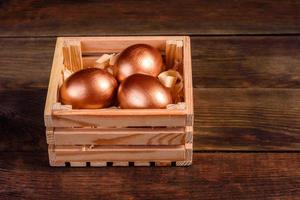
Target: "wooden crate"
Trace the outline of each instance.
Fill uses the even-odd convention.
[[[193,104],[190,38],[186,36],[155,36],[135,37],[59,37],[57,39],[44,114],[47,142],[49,146],[49,161],[51,166],[154,166],[186,166],[191,165],[192,161],[193,139]],[[58,96],[58,90],[63,81],[62,72],[64,68],[63,55],[63,45],[69,41],[77,41],[81,49],[83,67],[87,67],[97,59],[101,54],[108,53],[116,53],[121,51],[132,44],[141,43],[149,44],[159,49],[163,54],[167,54],[168,63],[172,57],[170,52],[170,46],[177,42],[183,44],[180,52],[183,65],[184,93],[184,106],[174,106],[167,109],[74,109],[69,105],[61,105]]]

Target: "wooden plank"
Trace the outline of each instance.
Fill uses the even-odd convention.
[[[194,136],[195,148],[199,150],[291,150],[300,150],[300,89],[222,89],[199,89],[195,90],[195,128]]]
[[[150,166],[150,162],[143,162],[137,161],[139,162],[134,162],[134,166],[143,167],[149,167]]]
[[[89,126],[112,127],[123,127],[132,126],[136,127],[151,126],[178,126],[176,127],[192,125],[190,124],[192,123],[188,118],[185,110],[177,110],[155,109],[120,109],[116,110],[112,109],[86,109],[82,110],[78,109],[73,109],[71,110],[53,110],[52,113],[51,121],[49,120],[46,125],[50,127],[85,127]]]
[[[92,199],[96,198],[107,199],[178,199],[182,198],[187,199],[202,199],[206,200],[219,199],[247,199],[251,200],[262,199],[284,199],[295,200],[299,198],[300,194],[300,183],[299,179],[300,175],[300,153],[195,153],[193,165],[187,168],[181,168],[177,167],[169,168],[151,168],[147,167],[139,168],[116,168],[112,167],[99,169],[100,168],[80,168],[76,169],[62,168],[49,168],[47,154],[42,152],[0,152],[0,170],[1,190],[0,195],[2,199]],[[151,192],[149,192],[149,186],[151,186]]]
[[[273,151],[300,150],[300,124],[299,120],[300,112],[300,89],[223,89],[194,89],[195,122],[194,125],[194,150],[235,150]],[[45,103],[46,90],[37,90],[3,90],[0,93],[1,98],[0,111],[1,120],[0,127],[1,138],[0,143],[0,151],[37,151],[41,150],[46,151],[45,127],[42,120],[44,103]],[[19,106],[24,104],[26,101],[26,106]]]
[[[68,39],[73,39],[80,40],[82,45],[82,50],[83,54],[108,53],[116,53],[120,52],[129,46],[132,45],[141,43],[150,45],[160,50],[160,51],[164,51],[165,49],[166,40],[170,39],[177,40],[184,40],[184,36],[154,36],[156,37],[150,36],[138,36],[132,37],[120,36],[118,37],[76,37],[72,38],[68,37]]]
[[[106,167],[107,166],[107,162],[102,162],[98,161],[94,162],[96,161],[92,162],[90,162],[91,167]]]
[[[300,73],[300,58],[298,54],[300,50],[300,36],[273,36],[266,37],[260,36],[254,37],[191,37],[192,47],[193,85],[196,88],[278,88],[300,88],[300,76],[296,75]],[[6,47],[0,49],[0,88],[14,90],[43,89],[47,87],[49,82],[50,69],[52,64],[53,54],[55,47],[55,38],[12,38],[0,38],[0,46]]]
[[[224,0],[220,1],[200,1],[194,0],[180,1],[169,0],[161,2],[157,0],[149,2],[145,1],[131,1],[127,0],[121,2],[113,0],[109,2],[103,1],[78,2],[74,3],[57,1],[43,2],[29,1],[25,3],[19,4],[13,1],[6,1],[1,3],[0,28],[0,36],[38,36],[77,35],[173,35],[186,34],[190,35],[233,34],[296,34],[300,32],[300,22],[299,13],[300,5],[299,1],[284,1],[276,2],[269,0],[260,1],[256,0],[245,0],[241,2],[229,1]]]
[[[191,46],[190,37],[185,37],[183,44],[184,45],[183,50],[183,73],[184,79],[184,95],[186,104],[187,114],[188,112],[187,121],[187,125],[189,126],[193,126],[194,122],[194,112],[193,93],[192,66],[191,50]]]
[[[184,160],[185,156],[185,149],[184,145],[170,146],[96,146],[92,147],[80,146],[55,146],[49,145],[49,159],[55,162],[80,162],[78,163],[87,162],[93,162],[104,161],[111,162],[148,161],[177,161]]]
[[[192,37],[193,86],[197,88],[300,88],[300,57],[298,52],[300,51],[300,36],[286,36],[266,37],[262,36],[240,37]]]
[[[70,162],[70,166],[75,167],[86,167],[86,162]]]
[[[176,145],[185,144],[186,134],[184,128],[120,128],[116,130],[116,128],[65,128],[55,128],[54,133],[54,140],[53,144],[60,145],[83,145],[87,144],[94,145]]]
[[[55,47],[56,38],[0,38],[0,46],[6,48],[0,48],[0,90],[9,89],[15,90],[32,89],[44,89],[48,87],[50,73]]]
[[[296,89],[228,89],[224,90],[220,89],[194,89],[195,108],[194,141],[195,149],[200,150],[274,150],[299,150],[299,121],[298,123],[300,91]],[[1,93],[2,104],[0,105],[2,113],[1,114],[3,120],[0,127],[2,134],[0,144],[0,150],[46,150],[45,137],[44,133],[45,129],[41,119],[45,96],[46,94],[45,90],[26,91],[6,91]],[[26,102],[27,106],[18,106],[22,102]],[[216,98],[222,96],[222,98]]]
[[[129,163],[127,162],[113,162],[113,166],[121,167],[125,167],[129,166]]]
[[[44,113],[44,119],[45,125],[51,124],[52,118],[52,107],[57,101],[58,90],[59,86],[62,81],[62,69],[64,68],[63,61],[63,53],[62,49],[63,45],[63,41],[62,38],[57,38],[53,60],[49,82],[48,91],[46,99],[46,101]],[[53,126],[48,126],[51,127],[55,127]]]
[[[0,89],[0,134],[0,151],[41,151],[39,150],[47,151],[47,148],[45,132],[45,128],[43,120],[43,112],[45,104],[45,100],[47,93],[46,89],[39,89],[38,88],[31,90],[10,90]]]
[[[84,55],[88,55],[108,53],[117,53],[123,50],[129,46],[132,45],[141,43],[150,45],[156,48],[161,51],[164,51],[165,49],[166,40],[184,40],[186,36],[133,36],[135,37],[127,36],[98,36],[96,37],[62,37],[63,40],[70,41],[74,40],[78,41],[79,40],[81,44],[81,48],[83,56]]]

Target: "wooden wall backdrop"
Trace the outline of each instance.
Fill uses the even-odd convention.
[[[193,0],[139,1],[130,0],[122,1],[44,1],[30,0],[26,1],[4,0],[0,2],[0,175],[0,199],[7,199],[11,197],[30,199],[42,199],[59,197],[70,198],[117,198],[118,193],[127,199],[156,199],[160,197],[166,199],[182,198],[209,199],[238,199],[242,198],[255,199],[267,198],[272,199],[299,199],[300,193],[300,28],[300,1],[247,0],[239,1],[220,0],[202,1]],[[190,35],[192,42],[193,77],[195,110],[194,165],[187,169],[181,168],[133,169],[54,169],[48,167],[43,119],[43,111],[56,37],[61,36],[93,36],[126,35]],[[99,180],[107,191],[95,186]],[[149,185],[151,190],[136,186]],[[145,181],[136,177],[146,176]]]

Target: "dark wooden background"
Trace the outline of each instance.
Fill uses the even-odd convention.
[[[245,0],[241,1],[212,0],[208,1],[185,0],[147,1],[56,1],[16,1],[0,0],[0,7],[0,199],[79,199],[225,199],[300,199],[300,1]],[[193,77],[195,110],[194,163],[192,167],[186,168],[51,168],[48,165],[47,149],[43,119],[43,112],[56,37],[61,36],[110,36],[112,35],[190,35],[192,42]]]

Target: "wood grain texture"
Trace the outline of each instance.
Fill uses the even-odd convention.
[[[265,37],[261,36],[243,37],[192,37],[193,85],[197,88],[300,88],[300,58],[299,54],[300,48],[300,36],[295,36],[291,37],[287,36]]]
[[[47,144],[66,145],[84,145],[88,144],[93,145],[176,145],[185,144],[185,142],[190,142],[189,138],[186,139],[186,134],[184,128],[138,128],[140,129],[132,128],[120,128],[117,130],[114,128],[107,129],[99,128],[56,128],[52,133],[54,140],[49,139]],[[187,135],[193,132],[189,132],[187,131]]]
[[[296,88],[300,88],[300,58],[297,53],[300,52],[300,36],[285,37],[281,36],[271,37],[261,37],[263,36],[251,37],[192,37],[192,52],[193,86],[197,88]],[[0,49],[0,89],[18,89],[47,88],[49,80],[50,73],[55,45],[55,38],[0,38],[0,46],[6,47]]]
[[[124,145],[108,146],[78,146],[49,145],[49,157],[50,163],[54,164],[51,166],[56,166],[55,162],[61,163],[70,162],[100,162],[104,161],[109,162],[133,162],[137,161],[148,162],[165,161],[169,162],[176,161],[185,161],[186,159],[185,146],[183,145],[146,146],[137,145],[135,146],[132,145],[128,146]]]
[[[47,148],[45,132],[45,128],[43,120],[43,112],[46,99],[47,91],[46,89],[34,89],[30,90],[0,90],[0,97],[1,101],[0,106],[0,151],[24,151],[39,150],[43,149],[45,152]]]
[[[300,195],[300,153],[194,153],[192,166],[188,168],[106,168],[80,168],[74,169],[49,167],[43,119],[43,111],[55,43],[55,36],[102,35],[194,35],[192,42],[193,75],[195,110],[195,125],[194,146],[196,150],[299,150],[299,98],[300,74],[299,66],[300,2],[295,0],[281,1],[263,0],[227,1],[199,1],[195,0],[179,1],[114,1],[65,1],[38,1],[34,0],[22,1],[0,1],[0,172],[0,199],[190,199],[281,199],[298,200]],[[101,167],[104,163],[90,163]],[[253,34],[266,36],[244,36]],[[9,152],[11,151],[31,151],[29,152]],[[150,165],[141,161],[140,165]],[[72,165],[82,165],[82,163],[72,163]]]
[[[128,126],[145,127],[154,126],[152,127],[170,126],[174,126],[175,123],[177,127],[178,126],[187,126],[192,125],[192,121],[187,119],[189,118],[186,110],[174,109],[120,109],[121,110],[111,109],[96,110],[90,109],[73,109],[67,110],[52,110],[52,116],[48,114],[49,118],[49,122],[45,123],[47,127],[85,127],[90,126],[113,127],[124,127]],[[171,114],[172,118],[169,118]]]
[[[293,150],[300,150],[300,136],[300,89],[294,89],[213,89],[199,89],[194,89],[194,110],[195,114],[194,135],[194,149],[199,150]],[[43,111],[46,95],[46,90],[37,90],[15,91],[5,90],[0,93],[1,102],[0,107],[0,150],[9,151],[20,151],[41,150],[46,151],[46,145],[45,130],[43,122]]]
[[[198,89],[194,90],[195,106],[195,123],[194,142],[196,145],[196,149],[203,150],[288,150],[300,150],[300,89],[220,89]]]
[[[298,53],[300,50],[300,36],[267,36],[236,36],[224,37],[216,36],[204,37],[192,37],[192,51],[193,79],[194,87],[201,88],[254,88],[299,88],[300,82],[300,60]],[[93,66],[99,56],[88,56],[83,59],[85,66]]]
[[[242,37],[192,37],[193,84],[195,88],[194,92],[195,116],[195,125],[194,146],[196,150],[299,150],[299,93],[298,89],[300,85],[300,58],[298,54],[300,50],[300,41],[299,36],[273,36],[265,37],[261,36],[251,37],[246,36]],[[17,151],[46,150],[45,131],[42,119],[42,113],[45,102],[47,88],[55,43],[55,38],[0,38],[0,45],[6,48],[0,48],[0,95],[1,99],[0,108],[0,150]],[[279,88],[269,90],[259,88]],[[223,90],[220,88],[232,88]],[[245,88],[237,90],[233,88]]]
[[[102,168],[53,168],[49,167],[47,153],[14,153],[0,152],[0,160],[6,162],[0,162],[0,181],[1,185],[0,196],[1,199],[102,199],[197,199],[209,200],[222,199],[285,199],[294,200],[299,199],[300,193],[300,153],[259,153],[195,153],[193,166],[185,168],[152,168],[146,167],[136,168],[124,167],[116,168],[112,167]]]
[[[14,0],[12,1],[1,1],[0,8],[0,36],[35,36],[80,35],[171,35],[184,34],[182,35],[226,34],[291,34],[300,33],[300,18],[299,13],[300,5],[299,1],[294,0],[273,2],[272,0],[256,1],[258,0],[232,1],[225,0],[219,1],[199,1],[195,0],[179,1],[167,0],[169,1],[129,1],[131,0],[121,1],[112,0],[108,1],[79,1],[73,2],[56,0],[54,1],[42,1],[30,0],[21,2]]]
[[[43,88],[47,88],[49,80],[56,38],[22,38],[18,39],[10,38],[6,38],[4,39],[0,39],[0,90],[7,89],[22,89]]]
[[[63,81],[62,73],[62,69],[64,69],[63,60],[63,48],[64,42],[61,38],[57,38],[56,43],[55,50],[53,58],[51,70],[48,87],[47,95],[44,112],[44,122],[46,127],[55,127],[53,126],[48,126],[48,124],[51,124],[52,118],[53,105],[55,108],[55,103],[57,102],[58,98],[58,90]],[[62,105],[63,109],[67,107]]]

